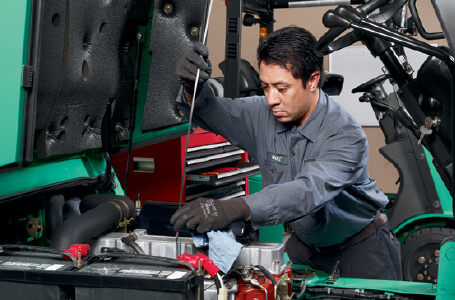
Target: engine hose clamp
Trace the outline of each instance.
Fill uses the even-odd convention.
[[[133,218],[128,219],[124,218],[122,222],[119,222],[116,228],[117,229],[129,224],[135,219]]]
[[[108,201],[108,203],[112,203],[115,207],[116,206],[119,211],[120,217],[118,221],[118,223],[121,223],[123,218],[123,215],[121,207],[116,203],[112,201]]]
[[[129,215],[129,207],[124,200],[118,199],[113,199],[120,202],[125,206],[126,210],[126,217],[130,216]]]

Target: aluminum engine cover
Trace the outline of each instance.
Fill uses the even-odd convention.
[[[233,264],[233,267],[242,266],[261,265],[271,273],[275,275],[280,274],[285,269],[286,265],[284,259],[284,248],[283,244],[277,243],[270,243],[252,242],[247,246],[243,247],[239,255]],[[147,235],[146,229],[137,229],[133,232],[138,236],[136,242],[144,251],[148,255],[172,258],[177,258],[180,254],[187,253],[193,255],[201,251],[196,248],[193,244],[193,239],[188,237],[179,237],[177,245],[175,237],[169,236]],[[133,249],[122,242],[121,238],[127,236],[129,233],[121,233],[113,232],[101,235],[89,241],[91,248],[91,254],[96,255],[100,253],[102,247],[114,247],[133,253]]]

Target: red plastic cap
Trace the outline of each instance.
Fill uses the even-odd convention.
[[[213,278],[220,270],[213,261],[208,258],[208,257],[201,253],[199,253],[195,255],[201,258],[200,259],[203,261],[202,264],[203,267]]]
[[[185,253],[177,257],[178,260],[184,261],[189,263],[195,267],[196,268],[198,268],[198,263],[200,259],[194,255],[188,254],[189,253]]]
[[[90,245],[86,244],[72,244],[69,249],[63,251],[71,254],[75,257],[78,258],[80,252],[80,256],[83,257],[87,256],[91,248],[90,249]],[[71,258],[66,255],[63,255],[63,257],[67,260],[71,260]]]
[[[83,257],[87,256],[91,248],[89,244],[74,244],[72,245],[71,245],[70,249],[73,249],[78,251],[81,252],[81,256]]]
[[[185,261],[197,268],[199,267],[199,262],[201,261],[202,268],[207,271],[210,275],[210,276],[214,277],[220,270],[214,263],[213,261],[208,258],[208,257],[201,253],[198,253],[195,255],[185,253],[177,257],[180,260]]]

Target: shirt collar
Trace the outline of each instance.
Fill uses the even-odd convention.
[[[313,142],[317,139],[319,130],[324,118],[325,113],[321,113],[327,108],[328,97],[326,93],[320,90],[320,95],[318,103],[316,108],[310,116],[303,125],[297,128],[297,131],[308,139]],[[291,130],[296,127],[293,125],[282,123],[277,121],[277,125],[276,130],[277,133],[282,133],[288,130]]]
[[[280,122],[277,119],[276,121],[276,133],[279,134],[284,132],[288,130],[291,130],[293,126],[292,126],[289,124],[284,123]]]

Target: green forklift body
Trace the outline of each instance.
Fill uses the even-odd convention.
[[[144,0],[146,16],[138,17],[133,12],[126,17],[132,20],[141,19],[138,24],[132,25],[133,37],[118,50],[122,66],[127,68],[127,76],[118,79],[123,83],[115,82],[125,94],[124,99],[138,101],[133,105],[127,101],[122,104],[118,95],[107,95],[109,102],[98,106],[97,120],[93,123],[82,114],[84,130],[77,131],[78,139],[95,136],[93,143],[86,147],[78,143],[65,147],[65,128],[72,125],[72,118],[58,116],[59,110],[49,106],[36,112],[33,105],[38,103],[36,95],[31,95],[31,90],[38,87],[37,78],[44,79],[47,73],[36,67],[42,62],[30,59],[38,57],[39,51],[53,51],[52,47],[62,47],[66,51],[71,43],[63,45],[58,37],[51,46],[34,33],[53,35],[51,31],[36,26],[47,26],[69,31],[75,29],[64,25],[72,19],[68,17],[70,1],[44,0],[6,1],[0,11],[0,35],[8,46],[0,48],[0,88],[1,93],[0,115],[4,128],[0,134],[0,202],[9,208],[14,202],[27,201],[22,215],[18,214],[20,221],[31,216],[43,218],[44,205],[40,206],[31,214],[29,204],[46,196],[71,190],[84,190],[84,192],[124,195],[124,191],[110,163],[112,153],[118,153],[183,136],[189,127],[172,105],[179,85],[172,77],[175,69],[176,58],[189,48],[192,42],[198,38],[180,40],[182,46],[172,52],[160,44],[182,35],[177,29],[175,34],[164,28],[174,25],[167,23],[166,18],[154,18],[155,12],[163,10],[161,1],[153,1],[154,8]],[[336,288],[362,291],[369,290],[380,291],[387,294],[434,296],[438,299],[451,299],[455,297],[452,281],[455,265],[455,248],[453,240],[448,240],[442,246],[438,284],[341,278],[334,279],[328,274],[318,271],[305,283],[311,287]],[[400,226],[397,231],[418,220],[452,217],[451,199],[442,183],[436,183],[444,214],[416,216]],[[261,229],[260,242],[281,242],[283,229],[279,226]],[[84,82],[89,80],[91,74],[97,74],[87,57],[72,71],[81,75]],[[58,94],[67,87],[68,95],[82,97],[83,91],[67,86],[66,76],[57,87]],[[186,15],[202,20],[203,9],[195,5],[184,10]],[[254,193],[262,188],[261,176],[250,178],[250,192]],[[57,107],[65,107],[70,114],[84,104],[75,102],[68,108],[63,100]],[[98,11],[85,8],[81,3],[80,11],[92,12],[88,16],[96,18]],[[90,52],[90,43],[83,40],[79,48]],[[53,59],[48,59],[55,74],[55,78],[62,78],[56,70]],[[40,234],[36,239],[26,241],[32,243],[44,243]],[[43,9],[52,4],[58,6],[57,12]],[[100,34],[104,34],[103,20],[96,27]],[[103,115],[112,116],[112,123],[104,123]],[[115,139],[105,140],[104,133],[110,132]],[[294,265],[295,269],[308,270],[308,266]],[[294,280],[295,289],[302,285],[302,281]],[[42,22],[36,21],[37,16],[45,16]],[[125,17],[123,7],[118,17]],[[37,115],[46,117],[39,120],[33,119]],[[165,76],[156,70],[167,70]],[[80,24],[86,24],[85,14]],[[156,94],[162,89],[168,94]],[[139,62],[138,57],[141,63],[134,67],[133,62]],[[103,67],[112,63],[108,60]],[[43,10],[36,10],[40,4]],[[93,101],[97,96],[86,100]],[[31,48],[35,56],[30,55]],[[2,211],[3,217],[8,212]],[[135,1],[124,1],[131,4]],[[105,84],[102,79],[99,85]]]
[[[93,30],[86,28],[82,55],[98,48],[115,49],[119,57],[108,58],[98,57],[99,65],[87,58],[82,65],[71,72],[71,59],[79,58],[72,51],[72,47],[79,51],[74,43],[81,34],[74,26],[78,26],[78,15],[85,11],[89,22],[98,27],[97,15],[87,14],[90,10],[89,5],[80,4],[69,7],[55,1],[8,1],[0,13],[0,35],[9,45],[1,49],[0,76],[2,95],[0,103],[0,116],[6,127],[0,135],[2,142],[0,149],[0,202],[20,197],[30,191],[54,189],[60,184],[64,187],[69,182],[86,182],[88,177],[93,181],[100,180],[108,169],[114,174],[102,153],[109,152],[109,161],[112,155],[186,135],[189,125],[176,110],[173,96],[179,90],[178,80],[166,80],[174,75],[176,61],[172,56],[177,57],[190,46],[191,40],[181,40],[182,46],[178,51],[153,51],[160,60],[153,62],[151,49],[160,41],[150,43],[151,39],[162,39],[167,42],[163,28],[167,25],[162,21],[153,22],[154,9],[151,0],[137,2],[125,1],[125,10],[118,5],[106,6],[105,10],[124,24],[128,30],[122,31],[109,23],[109,15],[99,17],[100,27]],[[112,108],[111,141],[107,150],[101,133],[104,129],[103,110],[106,106]],[[81,104],[88,106],[84,123],[87,129],[81,130],[82,138],[76,134],[71,135],[71,126],[76,125],[74,119]],[[122,71],[114,83],[102,70],[113,64],[118,64]],[[95,90],[99,87],[98,94],[104,96],[111,106],[103,104],[93,106],[99,97],[89,90]],[[112,45],[102,40],[104,34],[109,35],[113,31],[118,44]],[[110,193],[122,194],[123,190],[118,182],[111,185]],[[46,77],[55,78],[54,83],[60,81],[59,85],[47,90],[46,82],[53,83]],[[76,141],[71,144],[75,137],[83,142],[85,135],[92,139],[86,146]],[[117,88],[117,94],[100,93],[110,87]],[[203,15],[203,9],[196,13],[189,11],[197,19]],[[80,71],[83,80],[72,78],[73,74]],[[157,74],[156,68],[164,69],[166,74]],[[118,180],[112,175],[111,184]],[[64,52],[61,59],[58,54],[60,50]],[[161,89],[169,94],[158,94]],[[129,117],[135,117],[135,122],[130,122]],[[92,77],[98,82],[90,84]],[[157,75],[164,79],[156,80]],[[93,110],[95,116],[89,117]],[[109,73],[118,69],[111,68]],[[157,28],[153,32],[152,24]],[[84,91],[84,82],[88,90]],[[162,85],[158,90],[155,85]],[[94,41],[89,41],[90,35]]]
[[[6,40],[9,47],[4,46],[0,50],[0,55],[2,58],[0,61],[0,89],[2,92],[2,100],[0,103],[0,118],[4,125],[4,130],[1,131],[0,136],[2,146],[0,148],[0,167],[7,165],[16,165],[20,163],[22,140],[22,128],[25,90],[21,88],[22,74],[22,66],[26,64],[30,25],[31,1],[8,1],[4,3],[3,8],[0,13],[0,34],[6,46]]]

